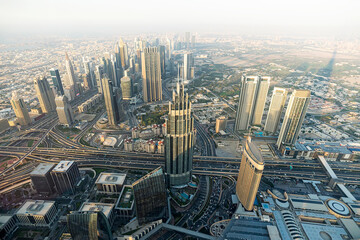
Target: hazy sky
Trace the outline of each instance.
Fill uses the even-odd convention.
[[[256,31],[284,30],[292,32],[300,31],[321,31],[325,30],[335,32],[340,31],[351,34],[360,32],[360,0],[301,0],[297,1],[289,0],[255,0],[239,1],[218,0],[214,1],[208,0],[101,0],[0,0],[0,34],[10,33],[25,34],[30,32],[41,33],[62,33],[66,34],[96,32],[113,32],[117,34],[122,31],[129,32],[143,31],[152,32],[175,31],[210,31],[217,32],[222,30],[245,31],[258,30]]]

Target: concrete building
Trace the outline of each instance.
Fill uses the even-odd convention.
[[[138,221],[140,225],[163,218],[166,214],[167,203],[166,188],[164,174],[161,166],[136,181],[132,184],[136,205],[136,212]]]
[[[269,107],[269,111],[267,117],[264,130],[267,132],[274,134],[277,130],[280,123],[280,120],[283,109],[285,105],[287,94],[287,90],[283,88],[279,88],[275,87],[273,91],[273,96],[272,94],[271,102]]]
[[[19,226],[36,227],[46,227],[50,228],[56,220],[57,216],[57,210],[55,206],[55,202],[53,201],[35,200],[31,200],[27,199],[23,204],[16,212],[16,216],[19,221]]]
[[[29,125],[31,122],[30,116],[29,115],[28,110],[25,103],[22,98],[19,98],[16,92],[12,92],[12,97],[10,101],[13,109],[20,125],[25,126]]]
[[[39,78],[34,80],[34,84],[38,99],[43,113],[48,113],[55,110],[56,109],[55,98],[54,94],[50,87],[49,83],[45,77],[41,78],[43,79]]]
[[[10,127],[9,123],[7,119],[0,119],[0,134],[8,130]]]
[[[108,220],[110,224],[110,226],[113,224],[114,220],[115,213],[114,212],[114,204],[106,203],[88,202],[84,202],[80,208],[79,211],[82,212],[90,211],[91,212],[101,212],[105,215]]]
[[[279,149],[281,148],[281,145],[293,146],[297,140],[300,130],[308,108],[310,102],[311,92],[308,90],[294,90],[290,98],[285,115],[284,120],[282,124],[279,136],[276,144]]]
[[[194,61],[193,54],[189,52],[187,53],[185,53],[184,56],[183,75],[184,80],[191,80],[191,68],[194,67]]]
[[[248,76],[242,76],[240,86],[239,103],[236,115],[235,126],[235,131],[247,131],[250,125],[261,125],[262,118],[266,99],[270,82],[270,77]]]
[[[79,92],[77,88],[77,86],[78,80],[76,75],[75,74],[73,66],[71,62],[67,53],[66,51],[65,54],[65,58],[66,56],[65,63],[67,75],[65,79],[65,85],[68,87],[73,87],[75,91],[75,95]]]
[[[249,211],[253,210],[253,206],[256,196],[261,179],[264,167],[264,162],[261,153],[257,147],[252,143],[250,138],[246,140],[242,156],[236,187],[236,194],[244,208]]]
[[[80,173],[78,168],[76,162],[72,161],[60,161],[58,165],[52,170],[51,174],[56,187],[58,193],[60,194],[65,193],[69,193],[74,194],[75,192],[75,187],[77,183],[80,179]]]
[[[218,133],[221,131],[225,131],[227,124],[227,118],[224,116],[222,116],[216,119],[215,129],[215,132]]]
[[[173,92],[172,102],[169,102],[169,113],[166,122],[165,153],[165,168],[167,183],[171,186],[185,185],[191,181],[193,156],[193,151],[196,139],[195,133],[194,120],[191,111],[191,103],[189,100],[188,94],[185,94],[184,85],[182,82],[181,87],[178,82],[177,88],[177,92]]]
[[[118,123],[120,119],[119,111],[118,100],[115,93],[113,88],[113,84],[109,78],[105,77],[102,80],[102,92],[104,96],[105,104],[107,112],[110,127],[111,126],[116,126]]]
[[[161,69],[160,54],[155,46],[154,48],[145,48],[142,54],[142,66],[143,94],[143,98],[144,102],[162,101],[162,88]]]
[[[54,182],[51,176],[51,172],[52,170],[55,166],[55,164],[49,163],[41,163],[30,173],[30,177],[33,185],[37,192],[41,194],[50,194],[54,192],[55,192],[54,186],[55,186]]]
[[[118,216],[118,220],[123,223],[125,224],[129,222],[130,220],[134,218],[135,214],[135,207],[134,194],[133,189],[131,185],[125,185],[122,190],[115,206],[116,215]]]
[[[118,193],[120,193],[126,177],[126,173],[106,173],[102,172],[97,179],[95,183],[98,191],[111,194]]]
[[[59,70],[57,69],[52,68],[51,70],[50,68],[50,74],[52,79],[53,85],[58,95],[64,95],[64,91],[63,86],[59,72]]]
[[[165,78],[166,72],[165,57],[166,59],[165,52],[165,46],[161,45],[158,46],[158,51],[160,55],[160,59],[161,71],[161,77],[164,78]]]
[[[125,76],[121,78],[121,82],[122,98],[126,100],[130,100],[133,96],[133,86],[131,78],[128,76],[128,72],[126,70],[125,72]]]
[[[18,228],[18,223],[17,225],[18,220],[16,219],[15,215],[3,214],[5,215],[0,215],[0,238],[4,240],[8,240],[13,239],[13,236],[16,231]]]
[[[60,123],[67,126],[71,126],[73,124],[74,120],[74,116],[73,111],[71,106],[68,102],[68,100],[66,96],[59,96],[55,98],[56,105],[56,109]]]

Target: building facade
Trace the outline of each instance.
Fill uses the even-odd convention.
[[[194,66],[194,61],[193,54],[189,52],[190,53],[185,53],[184,56],[183,74],[183,79],[186,80],[190,80],[192,79],[191,74],[191,70]]]
[[[57,210],[55,206],[55,201],[33,200],[26,200],[20,208],[16,211],[16,216],[19,221],[19,226],[36,227],[46,227],[50,228],[56,220],[57,216]]]
[[[55,186],[54,182],[51,176],[51,172],[52,170],[55,166],[55,164],[47,163],[41,163],[30,173],[30,177],[33,185],[37,192],[41,194],[50,194],[54,192],[55,192],[54,186]]]
[[[281,115],[285,105],[287,94],[287,90],[283,88],[279,88],[275,87],[272,95],[271,102],[269,107],[269,111],[267,117],[264,130],[267,132],[274,134],[277,130],[280,122]]]
[[[28,110],[24,101],[22,100],[24,99],[19,98],[16,92],[13,92],[12,95],[11,102],[10,100],[13,109],[18,120],[20,124],[20,125],[25,126],[29,125],[31,122],[30,116],[29,115]]]
[[[215,132],[218,133],[221,131],[225,131],[227,124],[227,118],[224,116],[222,116],[216,119],[215,129]]]
[[[120,193],[126,177],[126,173],[106,173],[102,172],[97,179],[95,183],[97,190],[101,192],[112,194],[116,193]]]
[[[50,69],[50,74],[52,79],[53,85],[55,88],[58,95],[64,95],[64,91],[63,86],[59,72],[59,71],[60,70],[52,68],[54,69]]]
[[[177,93],[173,92],[172,102],[169,102],[169,111],[168,118],[166,121],[165,153],[165,168],[167,183],[171,186],[185,185],[191,181],[193,158],[193,153],[196,137],[194,126],[194,119],[191,113],[191,102],[189,101],[188,94],[185,95],[184,84],[177,84]]]
[[[60,194],[65,193],[69,193],[74,194],[75,192],[75,187],[77,183],[80,179],[80,173],[78,168],[76,162],[72,161],[60,161],[58,165],[52,170],[51,175],[55,184],[57,192]]]
[[[120,119],[119,113],[119,109],[117,97],[114,91],[113,84],[110,79],[106,78],[108,77],[103,77],[102,82],[102,91],[104,98],[108,117],[109,125],[112,126],[116,126]]]
[[[148,102],[161,101],[162,99],[162,88],[161,69],[160,54],[155,46],[154,48],[145,48],[142,54],[142,68],[143,94],[143,98],[144,102]]]
[[[38,99],[43,113],[48,113],[52,111],[55,111],[56,107],[54,94],[50,87],[49,83],[45,77],[41,78],[38,78],[34,80],[34,84]]]
[[[68,102],[68,100],[66,96],[59,96],[55,98],[56,105],[56,109],[60,123],[64,125],[71,126],[74,122],[74,116],[73,111],[71,106]]]

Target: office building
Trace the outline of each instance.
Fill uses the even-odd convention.
[[[194,62],[193,55],[192,53],[185,53],[184,56],[183,74],[183,79],[186,80],[191,80],[191,70],[194,66]]]
[[[111,226],[107,218],[102,211],[76,211],[71,213],[67,215],[67,223],[68,229],[71,235],[72,240],[113,240]]]
[[[257,147],[252,143],[250,138],[248,138],[245,143],[242,155],[240,167],[237,181],[236,186],[236,194],[243,207],[250,212],[252,210],[258,189],[261,179],[264,167],[264,162],[261,153]]]
[[[64,95],[64,91],[63,86],[59,72],[59,71],[60,70],[52,68],[54,69],[50,69],[50,74],[52,79],[53,85],[58,95]]]
[[[239,102],[235,122],[235,131],[247,131],[251,125],[261,125],[262,118],[266,99],[270,82],[270,77],[246,76],[242,76],[241,79],[240,85]]]
[[[168,118],[166,121],[165,153],[165,170],[167,177],[168,184],[171,186],[185,185],[191,181],[193,156],[193,151],[196,137],[195,134],[194,119],[191,113],[191,103],[189,100],[188,94],[185,94],[184,85],[182,82],[181,87],[178,82],[177,88],[177,92],[173,92],[172,102],[169,102],[169,111]]]
[[[185,32],[185,46],[186,48],[190,48],[190,32]]]
[[[74,116],[73,111],[71,106],[68,102],[68,100],[66,96],[59,96],[55,98],[56,105],[56,109],[58,116],[60,124],[67,125],[65,126],[70,126],[73,124],[74,120]]]
[[[274,134],[277,130],[279,125],[282,112],[285,105],[287,94],[287,90],[283,88],[279,88],[275,87],[273,91],[273,92],[266,121],[264,130],[267,132]]]
[[[120,193],[126,177],[126,173],[108,173],[102,172],[97,179],[95,183],[97,190],[104,193],[114,194],[115,193]]]
[[[9,240],[13,239],[14,233],[17,231],[18,227],[18,221],[15,215],[5,214],[0,214],[0,238],[3,240]]]
[[[221,131],[225,131],[227,124],[227,118],[226,116],[222,116],[216,119],[215,129],[215,132],[218,133]]]
[[[116,215],[118,216],[117,220],[118,220],[122,223],[126,224],[127,223],[132,219],[134,218],[135,214],[135,209],[134,205],[135,205],[133,189],[131,185],[124,185],[115,206]]]
[[[84,202],[80,208],[79,211],[82,212],[90,211],[91,212],[101,212],[105,215],[108,220],[110,224],[111,227],[113,223],[115,215],[114,211],[114,207],[115,205],[110,203],[106,203],[88,202]]]
[[[162,90],[161,69],[160,54],[157,48],[145,48],[142,54],[142,64],[143,94],[143,98],[144,102],[162,101]]]
[[[191,47],[194,48],[195,48],[195,42],[196,44],[195,37],[196,39],[195,35],[192,35],[191,42]]]
[[[44,227],[51,228],[55,221],[57,217],[57,210],[54,201],[37,200],[33,200],[27,199],[22,205],[15,214],[19,222],[19,226],[30,227]]]
[[[34,80],[34,84],[37,96],[43,113],[48,113],[55,110],[56,109],[55,98],[54,94],[50,87],[49,83],[45,77],[41,78],[43,79],[39,78]]]
[[[51,172],[52,170],[55,166],[55,164],[49,163],[40,163],[30,174],[30,179],[31,177],[32,184],[37,192],[41,194],[50,194],[55,192],[54,186],[55,186],[54,182],[51,176]]]
[[[1,134],[9,129],[10,129],[9,121],[6,119],[0,119],[0,134]]]
[[[51,175],[55,184],[57,192],[60,194],[65,193],[69,193],[74,194],[75,192],[75,187],[80,178],[80,173],[78,168],[76,162],[72,161],[60,161],[53,170],[52,169]]]
[[[104,96],[105,104],[107,112],[109,124],[111,126],[116,126],[120,119],[119,112],[118,100],[112,84],[111,80],[106,77],[106,75],[105,74],[102,80],[102,92]]]
[[[128,71],[125,71],[125,76],[121,78],[121,82],[122,98],[126,100],[130,100],[133,96],[133,87],[132,80],[128,75]]]
[[[102,77],[104,73],[103,67],[98,65],[95,68],[95,72],[94,72],[96,80],[97,90],[98,88],[98,93],[102,93]]]
[[[127,51],[128,53],[127,46],[127,45],[122,39],[121,37],[119,40],[119,52],[120,56],[121,64],[123,70],[127,68],[128,64],[127,65],[128,58]]]
[[[31,122],[30,116],[29,115],[28,110],[24,101],[22,100],[24,99],[19,98],[16,92],[13,92],[12,94],[11,103],[12,107],[20,125],[25,126],[29,125]]]
[[[70,101],[74,100],[76,95],[75,92],[75,86],[66,86],[64,89],[64,97],[65,95],[68,99]]]
[[[154,221],[165,217],[166,213],[167,203],[166,188],[164,176],[161,166],[141,178],[132,184],[136,206],[136,212],[138,221],[140,225]]]
[[[83,81],[84,89],[87,90],[92,89],[93,87],[91,79],[91,75],[89,73],[81,75],[83,76]]]
[[[166,59],[165,50],[165,46],[161,45],[158,46],[158,52],[160,53],[160,57],[161,73],[161,77],[164,78],[165,78],[166,72],[165,57]]]
[[[65,52],[65,56],[66,58],[65,63],[67,74],[65,81],[65,85],[68,87],[69,87],[73,86],[75,90],[75,96],[78,92],[77,85],[78,81],[77,76],[76,77],[75,72],[72,64],[67,53],[68,52]]]
[[[290,146],[294,146],[297,139],[304,119],[310,102],[311,92],[308,90],[295,90],[290,97],[286,112],[284,118],[276,145],[280,149],[281,145]]]

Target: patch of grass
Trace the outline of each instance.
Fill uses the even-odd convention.
[[[32,147],[32,146],[34,142],[34,140],[29,140],[27,144],[28,147]]]

